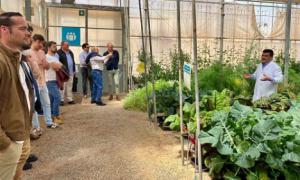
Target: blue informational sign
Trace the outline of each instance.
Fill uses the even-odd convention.
[[[192,69],[190,64],[186,64],[185,62],[183,69],[185,73],[187,73],[191,74]]]
[[[79,46],[81,45],[80,40],[80,28],[76,27],[62,27],[62,41],[66,41],[70,43],[68,44],[71,46]]]

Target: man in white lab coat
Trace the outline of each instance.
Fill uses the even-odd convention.
[[[253,98],[252,100],[254,101],[258,100],[263,97],[268,97],[277,92],[277,85],[283,81],[283,74],[281,69],[279,65],[277,65],[273,60],[274,51],[270,49],[264,49],[261,58],[261,62],[257,67],[256,71],[252,74],[245,74],[244,77],[248,79],[252,79],[256,80]]]

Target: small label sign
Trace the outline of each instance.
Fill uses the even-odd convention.
[[[85,10],[79,10],[79,16],[85,16]]]

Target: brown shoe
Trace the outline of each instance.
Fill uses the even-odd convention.
[[[64,124],[63,120],[59,117],[53,117],[53,122],[56,124],[60,124],[58,125]]]
[[[113,95],[110,95],[109,98],[110,101],[113,100]]]
[[[117,102],[118,101],[120,101],[121,100],[118,94],[116,97]]]

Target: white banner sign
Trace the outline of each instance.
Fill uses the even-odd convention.
[[[190,64],[186,63],[184,63],[183,70],[184,85],[189,89],[191,90],[191,80],[192,66]]]

